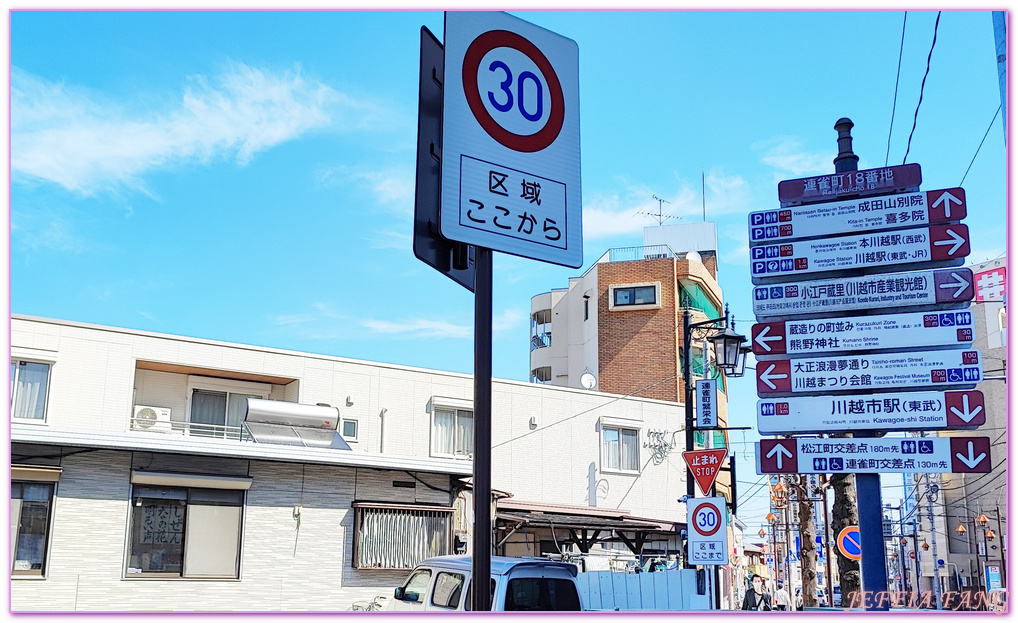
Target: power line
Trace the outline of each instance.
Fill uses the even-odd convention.
[[[938,11],[935,23],[933,39],[927,60],[927,67],[921,84],[920,95],[914,115],[913,125],[909,137],[906,151],[902,164],[904,165],[907,160],[908,155],[912,138],[916,127],[919,109],[922,102],[925,83],[929,73],[931,60],[933,51],[936,41],[940,17],[942,12]]]
[[[965,179],[973,164],[992,126],[1000,112],[1002,107],[1001,103],[998,107],[993,118],[990,123],[974,155],[964,174],[959,186],[963,185]]]
[[[898,90],[905,33],[905,27],[907,20],[907,11],[905,11],[903,19],[902,34],[899,55],[894,94],[887,145],[887,151],[885,155],[885,166],[887,166],[888,160],[896,106],[896,102]]]

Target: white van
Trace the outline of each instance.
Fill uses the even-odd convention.
[[[491,602],[493,611],[581,611],[582,607],[576,580],[578,570],[575,565],[543,559],[491,556]],[[462,611],[471,609],[471,579],[472,561],[470,556],[443,556],[427,559],[414,568],[402,585],[395,589],[394,597],[386,606],[387,611]]]

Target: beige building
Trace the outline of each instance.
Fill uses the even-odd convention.
[[[15,315],[11,319],[11,610],[197,610],[346,610],[353,601],[390,594],[412,565],[424,557],[461,550],[469,532],[473,410],[472,376],[328,356]],[[675,552],[686,507],[677,500],[686,490],[681,458],[660,440],[659,431],[679,428],[681,409],[675,402],[496,379],[493,384],[493,487],[512,496],[498,511],[498,546],[536,554],[548,540],[558,550],[635,558],[627,542],[649,551]],[[330,430],[288,429],[270,434],[243,421],[247,399],[269,400],[274,407],[336,414]],[[581,508],[602,530],[545,530],[538,519],[556,510],[567,514]],[[639,441],[630,457],[598,432],[607,429],[633,431]]]

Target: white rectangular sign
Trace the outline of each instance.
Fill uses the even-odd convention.
[[[782,355],[822,354],[866,350],[945,348],[969,347],[974,339],[973,313],[968,310],[937,312],[918,312],[865,316],[848,316],[755,324],[751,329],[752,350],[757,358],[763,360]]]
[[[711,428],[718,425],[717,418],[717,389],[716,380],[712,379],[700,379],[695,381],[696,407],[696,426],[699,428]]]
[[[897,392],[862,395],[793,397],[764,399],[757,402],[757,415],[758,431],[765,435],[846,432],[865,430],[885,431],[890,430],[931,430],[965,428],[975,428],[985,423],[984,397],[979,390],[967,391],[937,391]]]
[[[941,350],[937,351],[892,353],[873,355],[853,355],[823,358],[784,359],[761,362],[756,366],[757,392],[760,397],[800,394],[821,394],[838,391],[862,391],[902,389],[972,388],[983,379],[979,350]]]
[[[991,472],[990,441],[989,437],[958,437],[886,438],[801,438],[765,439],[757,443],[757,474],[810,473],[986,473]]]
[[[687,540],[690,563],[696,565],[727,565],[729,561],[727,527],[727,512],[726,499],[722,497],[710,497],[706,498],[689,498],[687,502]]]
[[[962,307],[974,296],[972,272],[967,268],[949,268],[819,280],[760,286],[753,288],[754,313],[758,319],[796,318],[810,315],[859,310],[924,307],[935,305]]]
[[[749,215],[750,244],[827,236],[842,233],[857,233],[962,220],[966,215],[965,193],[961,187],[943,190],[917,192],[812,204],[779,209],[754,212]]]
[[[782,280],[802,275],[829,273],[833,271],[864,269],[904,268],[910,265],[937,263],[941,266],[959,265],[970,252],[968,228],[962,223],[856,235],[836,236],[800,241],[791,241],[750,247],[751,277],[754,284]]]
[[[445,68],[443,124],[441,234],[449,239],[533,259],[579,268],[582,264],[579,124],[578,47],[574,41],[502,12],[448,11],[445,20]]]

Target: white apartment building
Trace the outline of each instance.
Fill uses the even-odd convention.
[[[13,314],[11,322],[11,611],[243,610],[248,611],[331,611],[347,609],[353,601],[391,593],[414,563],[427,556],[455,552],[469,532],[473,381],[468,375]],[[515,555],[549,550],[595,552],[676,551],[684,515],[685,468],[671,438],[681,439],[682,407],[679,403],[496,379],[493,384],[493,487],[509,497],[498,506],[495,544]],[[287,444],[256,442],[242,420],[247,398],[335,407],[337,433],[290,435]]]

